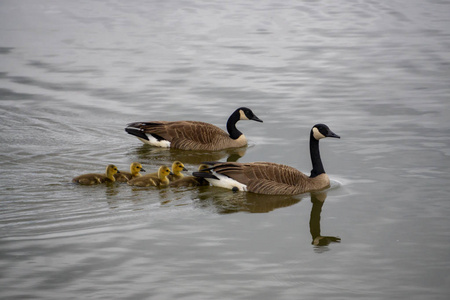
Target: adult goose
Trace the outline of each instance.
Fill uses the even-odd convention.
[[[231,163],[213,162],[207,163],[213,167],[209,167],[210,172],[193,172],[194,176],[204,178],[213,185],[234,190],[245,191],[262,194],[277,195],[292,195],[324,189],[330,185],[329,178],[325,172],[320,156],[319,147],[319,140],[326,137],[341,138],[331,131],[328,126],[321,124],[317,124],[311,129],[310,136],[310,154],[313,167],[310,177],[292,167],[280,164],[265,162],[241,163]]]
[[[195,150],[216,151],[231,148],[239,148],[247,145],[247,138],[236,127],[236,123],[240,120],[253,120],[259,122],[263,122],[253,113],[251,109],[244,107],[240,107],[233,112],[229,118],[226,125],[228,133],[216,126],[208,123],[196,121],[161,121],[137,122],[128,124],[124,131],[135,136],[143,142],[154,146],[163,147],[167,147],[184,150]]]
[[[96,173],[92,173],[80,175],[72,179],[72,182],[84,185],[91,185],[110,182],[114,182],[116,181],[114,175],[118,173],[120,173],[118,169],[115,165],[110,164],[106,167],[106,171],[104,174]]]

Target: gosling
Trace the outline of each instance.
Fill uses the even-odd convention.
[[[170,181],[169,182],[168,176],[172,174],[173,174],[167,166],[161,166],[158,171],[158,175],[156,176],[155,176],[151,174],[146,175],[135,178],[128,181],[128,185],[133,186],[146,187],[153,186],[160,187],[164,187],[168,186]]]
[[[102,183],[115,182],[116,180],[114,176],[116,174],[121,172],[118,169],[115,165],[111,164],[107,166],[105,174],[94,173],[84,174],[76,177],[72,179],[72,182],[84,185],[93,185]]]
[[[114,175],[115,178],[117,182],[127,182],[132,179],[143,176],[139,173],[141,172],[145,172],[145,169],[143,169],[141,164],[138,162],[133,162],[130,166],[130,172],[124,172],[124,171]]]
[[[175,161],[172,165],[172,175],[169,175],[168,178],[171,181],[169,182],[173,182],[183,178],[184,176],[184,174],[180,172],[184,171],[188,171],[185,167],[183,163],[179,161]],[[158,176],[158,172],[154,172],[154,173],[147,174],[156,177]]]

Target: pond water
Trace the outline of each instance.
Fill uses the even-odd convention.
[[[322,299],[448,299],[450,292],[450,174],[450,18],[450,1],[294,1],[174,1],[4,1],[0,5],[0,295],[2,299],[115,299]],[[118,184],[85,187],[71,184],[71,178],[83,173],[102,172],[109,162],[126,171],[132,161],[140,161],[148,171],[180,159],[193,172],[202,160],[270,161],[290,165],[308,174],[311,169],[308,144],[309,131],[315,123],[325,123],[342,138],[321,140],[321,156],[333,186],[324,192],[287,197],[271,197],[213,188],[135,188]],[[136,121],[165,120],[201,120],[224,128],[228,116],[239,106],[248,106],[264,123],[242,121],[237,124],[249,139],[249,147],[235,151],[200,153],[153,148],[124,133],[125,124]],[[328,243],[312,244],[317,235],[328,236]]]

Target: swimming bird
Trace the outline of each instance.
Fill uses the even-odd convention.
[[[180,172],[184,171],[188,171],[185,167],[183,163],[179,161],[174,161],[172,164],[172,174],[168,176],[168,178],[170,181],[170,182],[178,180],[184,177],[184,174]],[[158,175],[158,172],[154,172],[147,175],[156,176]]]
[[[84,174],[76,177],[72,179],[72,182],[84,185],[91,185],[108,182],[115,182],[115,178],[114,175],[118,173],[120,173],[118,169],[115,165],[110,164],[106,168],[106,172],[103,174],[94,173]]]
[[[207,186],[210,184],[209,183],[205,178],[201,177],[190,176],[186,176],[173,182],[170,182],[169,186],[172,187],[188,187],[203,186]],[[200,172],[210,167],[206,164],[201,164],[198,169],[199,173]]]
[[[149,174],[138,177],[135,178],[128,181],[128,185],[133,186],[146,187],[150,186],[163,187],[168,186],[169,182],[170,182],[168,178],[166,177],[171,174],[172,174],[169,167],[168,167],[164,165],[158,169],[158,175],[156,176]]]
[[[233,112],[229,118],[226,125],[228,133],[216,126],[208,123],[196,121],[162,121],[136,122],[128,124],[124,131],[135,136],[143,142],[154,146],[171,148],[185,150],[199,150],[214,151],[232,148],[239,148],[247,145],[247,139],[236,127],[236,123],[240,120],[253,120],[259,122],[263,122],[253,113],[251,109],[244,107],[240,107]]]
[[[132,162],[130,166],[130,172],[125,172],[123,171],[114,175],[115,178],[117,182],[127,182],[131,179],[142,176],[140,173],[141,172],[145,172],[145,169],[143,169],[141,164],[138,162]]]
[[[285,165],[268,162],[238,163],[210,162],[209,165],[213,165],[208,169],[211,173],[205,172],[194,172],[193,175],[197,177],[202,177],[209,181],[212,185],[227,188],[236,191],[246,191],[256,193],[274,195],[293,195],[323,189],[330,185],[329,176],[325,173],[320,156],[319,147],[319,140],[326,137],[341,138],[331,131],[327,125],[321,124],[317,124],[312,127],[310,134],[310,154],[313,167],[310,177],[292,167]]]

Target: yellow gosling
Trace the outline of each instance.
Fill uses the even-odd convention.
[[[142,167],[142,165],[138,162],[133,162],[130,166],[130,172],[121,172],[117,174],[114,175],[115,178],[117,182],[127,182],[132,179],[135,178],[143,176],[139,173],[141,172],[145,172],[145,171]]]
[[[179,161],[175,161],[172,165],[172,175],[169,175],[168,177],[171,182],[176,181],[184,177],[184,174],[180,172],[184,171],[188,171],[185,167],[183,163]],[[155,172],[147,175],[156,176],[159,174],[157,172]]]
[[[151,174],[145,175],[132,179],[128,181],[128,185],[132,186],[147,187],[151,186],[162,187],[168,186],[170,181],[169,182],[168,175],[172,174],[169,167],[165,166],[161,166],[158,171],[158,175],[156,176],[155,176]]]
[[[185,167],[183,163],[179,161],[175,161],[172,165],[172,171],[173,175],[169,175],[169,177],[168,177],[171,182],[179,180],[183,178],[184,176],[184,174],[180,172],[184,171],[188,171]]]
[[[111,164],[107,166],[105,174],[91,173],[78,176],[72,179],[72,182],[84,185],[91,185],[109,182],[114,182],[116,181],[114,175],[118,173],[120,173],[118,169],[115,165]]]

